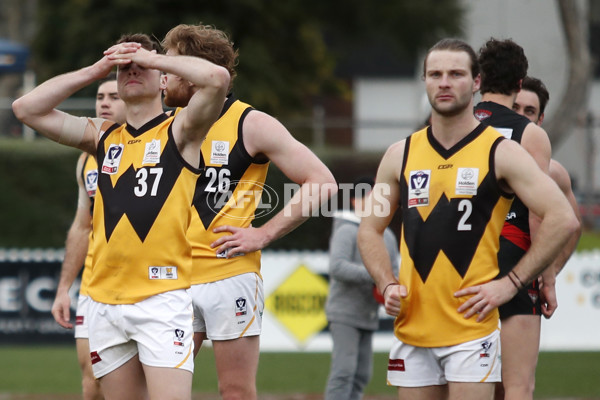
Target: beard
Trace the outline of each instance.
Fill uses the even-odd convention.
[[[439,107],[434,101],[431,105],[433,110],[438,114],[445,117],[453,117],[459,115],[465,111],[470,105],[470,101],[462,101],[451,105],[447,107]]]
[[[164,98],[164,102],[166,106],[171,107],[187,107],[191,94],[188,92],[181,89],[181,87],[177,87],[177,88],[169,90],[167,89],[163,90]]]

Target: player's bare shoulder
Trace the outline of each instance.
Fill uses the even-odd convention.
[[[378,175],[391,177],[394,176],[395,180],[399,180],[400,175],[404,159],[405,150],[406,144],[406,138],[389,146],[384,155],[380,164]]]

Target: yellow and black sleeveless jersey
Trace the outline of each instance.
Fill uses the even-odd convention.
[[[430,126],[407,137],[400,182],[402,218],[400,283],[408,287],[408,297],[402,300],[401,312],[395,322],[395,333],[401,341],[418,347],[436,347],[449,346],[483,337],[498,328],[498,313],[495,309],[483,322],[476,322],[476,318],[465,319],[456,309],[466,300],[453,297],[457,290],[494,280],[498,273],[497,255],[500,233],[513,196],[501,190],[495,177],[494,166],[494,154],[496,146],[504,137],[492,128],[480,124],[474,131],[450,149],[444,149],[433,137]]]
[[[215,227],[225,225],[240,227],[249,227],[255,216],[255,211],[259,205],[268,168],[268,160],[256,160],[249,155],[244,147],[242,129],[244,118],[254,108],[230,96],[226,101],[222,114],[211,128],[202,146],[202,156],[205,166],[205,171],[196,184],[193,205],[192,222],[187,236],[192,244],[193,264],[192,284],[212,282],[249,272],[254,272],[260,275],[260,251],[233,257],[228,259],[216,253],[216,249],[210,248],[210,244],[221,236],[229,233],[212,233]]]
[[[125,125],[118,127],[114,124],[99,140],[97,158],[99,170],[98,185],[93,216],[94,236],[92,274],[88,290],[89,295],[96,301],[111,304],[132,304],[155,294],[190,287],[191,259],[191,248],[185,236],[191,219],[191,206],[195,184],[200,171],[186,163],[179,152],[173,139],[172,126],[173,117],[162,114],[138,129]]]
[[[86,153],[84,153],[83,167],[81,173],[81,179],[91,204],[90,213],[92,215],[94,200],[97,188],[98,176],[98,170],[96,160],[94,157]],[[88,249],[86,257],[79,291],[80,295],[84,295],[87,296],[87,289],[91,273],[92,256],[93,236],[93,231],[90,231]]]

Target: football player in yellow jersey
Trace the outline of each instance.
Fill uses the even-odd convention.
[[[90,275],[91,261],[90,247],[88,239],[92,229],[92,201],[95,194],[97,183],[97,166],[92,155],[83,152],[77,161],[76,176],[78,187],[78,197],[76,214],[67,235],[65,247],[65,254],[61,269],[61,273],[52,310],[55,320],[62,326],[68,329],[72,329],[73,325],[70,321],[70,301],[69,290],[85,263],[85,276]],[[93,375],[89,353],[87,306],[89,299],[87,295],[86,279],[82,278],[77,308],[75,331],[76,345],[79,365],[82,373],[82,388],[84,400],[98,400],[103,398],[99,383]],[[119,96],[117,90],[116,73],[112,72],[106,77],[98,81],[95,108],[96,117],[114,121],[119,124],[124,124],[126,111],[124,102]],[[94,168],[88,172],[84,165],[93,160]]]
[[[479,89],[480,79],[476,53],[468,44],[458,39],[443,39],[430,49],[424,61],[424,78],[426,90],[432,109],[431,125],[390,146],[380,164],[374,189],[359,229],[359,247],[366,266],[384,297],[386,311],[395,317],[395,340],[388,364],[388,381],[398,388],[398,397],[421,400],[442,399],[458,400],[493,399],[494,383],[500,381],[498,316],[497,307],[506,302],[522,287],[537,276],[553,259],[579,225],[571,207],[558,188],[519,144],[503,138],[494,128],[482,126],[473,115],[473,94]],[[530,249],[508,276],[494,281],[498,272],[497,253],[500,233],[510,202],[511,194],[517,195],[541,220],[538,233]],[[386,253],[382,234],[398,208],[402,213],[400,280],[396,280]],[[373,199],[382,199],[390,212],[382,213]]]
[[[91,298],[89,338],[93,369],[106,399],[191,399],[192,371],[192,319],[191,298],[187,292],[191,269],[191,249],[185,237],[190,218],[194,183],[199,173],[201,144],[223,105],[230,78],[226,69],[196,57],[162,55],[149,36],[142,34],[124,35],[118,43],[105,51],[101,59],[90,66],[49,79],[13,103],[13,111],[20,120],[51,139],[96,155],[100,171],[95,201],[92,275],[88,289]],[[121,126],[104,119],[80,118],[55,109],[61,102],[80,89],[108,75],[114,66],[118,68],[117,83],[119,96],[126,102],[126,124]],[[196,85],[198,89],[187,106],[175,116],[164,115],[161,96],[161,72],[182,77]]]
[[[195,349],[199,349],[203,339],[211,339],[214,350],[220,391],[223,399],[237,399],[252,400],[257,398],[255,379],[259,357],[259,339],[264,302],[260,266],[260,250],[276,239],[291,231],[307,219],[313,209],[336,192],[337,187],[330,171],[307,147],[295,140],[288,130],[274,118],[237,100],[230,94],[224,105],[221,117],[213,125],[202,148],[206,174],[197,181],[193,217],[188,237],[192,244],[193,262],[192,292],[195,314]],[[213,195],[226,186],[234,199],[241,191],[261,189],[270,160],[293,182],[302,185],[295,198],[286,205],[285,209],[257,229],[251,226],[256,206],[254,201],[238,201],[238,206],[230,206],[231,200],[221,208],[211,201]],[[162,42],[167,54],[181,54],[202,57],[227,68],[234,77],[237,54],[225,33],[211,26],[201,25],[180,25],[170,31]],[[169,106],[185,106],[197,88],[187,81],[167,76],[165,102]],[[311,197],[312,205],[303,210],[303,197],[315,189],[319,195]],[[255,188],[242,186],[253,181]]]

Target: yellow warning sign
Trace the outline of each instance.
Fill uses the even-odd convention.
[[[309,337],[323,329],[327,324],[325,312],[325,303],[328,292],[328,283],[323,277],[314,273],[305,265],[301,265],[265,300],[265,308],[277,318],[300,342],[306,341]]]

